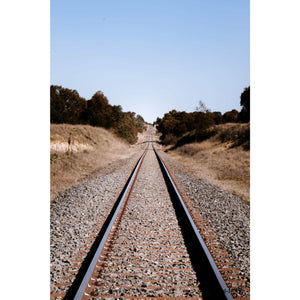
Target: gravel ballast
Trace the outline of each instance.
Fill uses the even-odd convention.
[[[54,284],[59,284],[64,282],[64,277],[69,275],[70,269],[74,268],[72,262],[78,253],[84,246],[95,224],[104,222],[112,207],[115,199],[118,195],[129,176],[131,171],[142,152],[139,151],[128,159],[121,160],[112,164],[105,170],[101,171],[104,175],[95,179],[90,180],[82,184],[73,187],[59,194],[51,204],[50,209],[50,258],[51,262],[50,267],[50,290],[51,294],[58,294],[67,290],[69,286],[58,287]]]
[[[167,297],[194,297],[201,300],[201,294],[196,274],[191,263],[174,209],[157,160],[153,151],[148,151],[142,164],[118,230],[114,239],[113,245],[106,260],[105,266],[97,279],[96,286],[91,294],[99,299],[105,299],[110,296],[117,297]]]
[[[184,167],[161,151],[159,153],[165,161],[178,182],[184,189],[187,195],[196,205],[199,209],[199,214],[201,214],[209,224],[211,228],[214,232],[223,248],[227,250],[235,264],[234,267],[242,271],[250,287],[250,207],[240,198],[225,191],[210,183],[196,177],[185,169]]]
[[[88,180],[84,183],[73,187],[59,194],[51,204],[50,209],[51,216],[50,223],[50,252],[51,258],[50,273],[50,287],[52,295],[66,292],[68,286],[58,286],[65,281],[64,276],[69,276],[70,270],[74,269],[73,261],[80,250],[84,247],[92,229],[98,223],[104,222],[111,208],[118,193],[123,186],[142,151],[138,152],[127,159],[116,162],[96,174],[92,174],[94,179]],[[164,159],[177,181],[184,189],[189,198],[194,202],[199,209],[199,213],[204,217],[216,235],[223,248],[226,249],[234,263],[234,267],[242,271],[250,284],[250,211],[249,206],[239,198],[207,182],[196,177],[190,173],[181,165],[160,150],[159,154]],[[138,197],[144,197],[142,192]]]

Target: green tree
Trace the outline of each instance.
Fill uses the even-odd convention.
[[[58,86],[52,85],[50,88],[50,112],[51,114],[50,119],[52,123],[61,123],[78,124],[82,122],[82,115],[86,108],[86,101],[84,98],[80,97],[77,91],[65,88]]]
[[[138,130],[138,132],[142,132],[144,130],[144,126],[145,122],[142,116],[138,114],[136,117],[136,126]]]
[[[61,98],[60,95],[60,91],[62,87],[60,86],[51,85],[50,90],[50,119],[51,123],[63,123],[63,112],[65,108],[64,102]]]
[[[242,107],[242,109],[239,115],[239,121],[244,122],[249,122],[250,120],[250,86],[246,88],[245,88],[240,97],[240,104]]]
[[[87,110],[89,118],[89,121],[90,125],[94,126],[98,126],[108,128],[112,125],[110,119],[110,114],[112,113],[112,109],[108,102],[108,100],[101,91],[97,91],[92,97],[91,99],[87,101]]]
[[[136,142],[137,138],[137,133],[144,131],[144,120],[142,116],[138,115],[136,116],[134,112],[123,112],[120,105],[113,106],[109,104],[107,97],[100,91],[95,93],[90,100],[86,101],[84,98],[80,97],[77,91],[61,87],[62,86],[50,85],[50,108],[51,118],[50,116],[51,123],[87,124],[108,128],[112,128],[116,134],[125,139],[130,143]]]
[[[250,85],[249,87],[245,88],[240,97],[240,104],[243,108],[248,110],[250,113]]]

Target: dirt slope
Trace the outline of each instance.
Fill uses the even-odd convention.
[[[110,131],[103,128],[86,125],[51,124],[50,129],[50,160],[51,200],[53,200],[58,193],[66,189],[83,181],[87,176],[96,171],[105,167],[114,161],[130,157],[137,149],[137,145],[145,138],[145,133],[139,135],[139,140],[137,144],[132,146],[115,135]]]
[[[250,203],[250,151],[245,149],[243,146],[233,147],[236,143],[233,133],[248,125],[242,124],[223,124],[215,127],[218,131],[216,135],[200,143],[193,143],[187,144],[167,152],[170,156],[182,164],[197,177],[205,180],[216,185],[225,190],[242,198],[246,203]]]

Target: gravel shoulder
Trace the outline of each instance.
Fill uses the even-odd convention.
[[[51,294],[58,294],[66,290],[57,286],[65,281],[65,277],[70,275],[70,271],[74,271],[74,265],[71,261],[75,260],[79,250],[85,247],[86,241],[94,227],[103,224],[107,216],[113,205],[115,200],[128,177],[137,160],[143,151],[138,151],[129,158],[118,161],[112,164],[107,168],[101,170],[101,173],[97,174],[97,178],[90,180],[59,193],[50,206],[50,286]]]
[[[197,206],[201,215],[205,218],[216,235],[223,248],[227,250],[235,264],[234,267],[242,271],[250,286],[250,206],[240,198],[227,192],[212,184],[196,177],[185,169],[182,165],[173,159],[167,154],[160,150],[159,153],[168,165],[179,184],[183,187],[187,195]]]

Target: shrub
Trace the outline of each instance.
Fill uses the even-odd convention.
[[[238,120],[238,116],[239,114],[237,110],[233,109],[234,110],[224,113],[224,114],[222,118],[223,123],[228,123],[228,122],[232,123],[233,122],[237,122]]]
[[[175,145],[177,143],[178,139],[179,138],[172,134],[167,134],[163,139],[161,143],[161,144],[166,145]]]
[[[250,149],[250,125],[249,123],[244,126],[244,124],[239,124],[230,126],[223,129],[221,131],[218,135],[218,139],[222,142],[231,142],[233,143],[231,147],[236,147],[242,145],[246,151]]]

